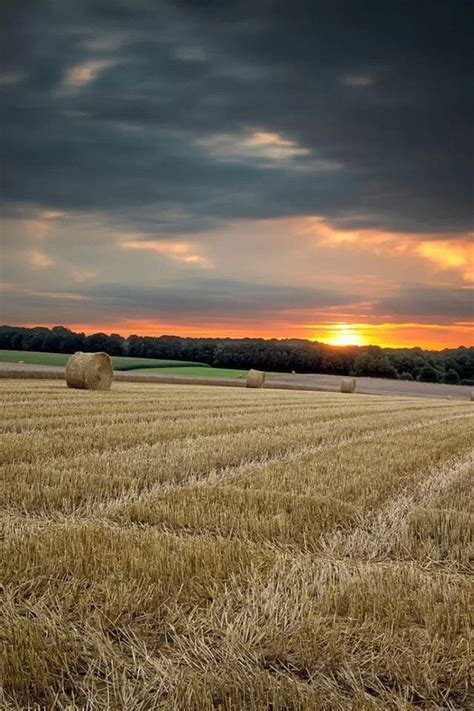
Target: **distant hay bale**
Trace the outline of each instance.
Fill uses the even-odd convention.
[[[66,384],[70,388],[93,390],[106,390],[110,389],[113,377],[113,372],[112,363],[109,355],[103,352],[90,353],[77,352],[69,358],[66,367]]]
[[[247,375],[246,384],[246,388],[262,388],[264,384],[265,380],[265,372],[260,371],[252,369],[250,369]]]
[[[470,401],[474,401],[474,391],[471,391],[470,396]]]
[[[344,378],[343,380],[342,378],[340,389],[342,393],[351,393],[355,392],[356,388],[356,380],[353,378]]]
[[[24,364],[24,360],[18,360],[19,365],[20,364]]]

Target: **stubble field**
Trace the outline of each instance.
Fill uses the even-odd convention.
[[[416,709],[466,709],[472,707],[472,641],[474,508],[471,495],[473,402],[329,393],[118,383],[107,393],[68,390],[62,381],[4,380],[0,382],[2,401],[0,596],[1,708],[171,710]]]

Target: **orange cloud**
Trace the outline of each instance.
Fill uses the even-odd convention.
[[[431,239],[421,239],[419,235],[411,233],[397,233],[372,229],[350,230],[342,230],[332,226],[319,217],[304,217],[297,220],[298,232],[313,236],[320,245],[336,247],[347,245],[353,245],[359,250],[363,250],[382,255],[405,255],[421,258],[433,263],[442,271],[454,269],[459,271],[464,281],[474,281],[474,255],[473,242],[474,234],[465,232],[454,239],[438,239],[434,234]]]
[[[474,252],[472,242],[427,241],[418,244],[418,253],[423,257],[432,261],[442,269],[459,269],[463,274],[465,281],[474,281]]]
[[[77,89],[95,80],[99,73],[114,63],[114,61],[109,59],[97,59],[73,66],[66,74],[62,84],[63,91]]]
[[[293,141],[285,138],[277,133],[262,131],[254,131],[245,142],[246,145],[261,151],[270,158],[279,159],[283,159],[298,155],[307,155],[311,152],[308,149],[300,147]]]
[[[29,261],[31,266],[35,268],[46,268],[55,264],[54,260],[44,253],[38,250],[30,250],[28,254]]]
[[[35,215],[21,221],[22,225],[28,234],[35,239],[43,239],[49,237],[55,230],[57,225],[55,224],[58,219],[66,216],[65,212],[44,210],[33,213]]]
[[[189,264],[195,264],[204,267],[211,267],[212,263],[207,257],[194,253],[194,247],[188,243],[168,241],[132,241],[121,242],[120,245],[123,249],[144,250],[155,252],[173,259],[177,261]]]
[[[284,161],[299,156],[307,156],[311,153],[309,149],[299,146],[296,142],[286,138],[278,133],[261,130],[254,130],[246,134],[217,133],[207,138],[198,140],[197,145],[204,147],[213,155],[224,158],[232,159],[253,158],[258,157],[271,161]]]

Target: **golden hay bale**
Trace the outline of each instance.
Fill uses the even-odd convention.
[[[265,380],[265,372],[260,371],[252,369],[250,369],[247,375],[246,384],[246,388],[262,388],[264,384]]]
[[[342,393],[351,393],[355,392],[356,388],[356,380],[353,378],[344,378],[343,380],[342,378],[340,389]]]
[[[66,367],[66,383],[69,388],[96,390],[106,390],[110,389],[113,377],[113,372],[112,363],[109,355],[103,352],[90,353],[77,352],[69,358]]]

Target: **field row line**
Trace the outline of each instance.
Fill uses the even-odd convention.
[[[249,461],[244,459],[233,465],[225,465],[221,467],[215,467],[203,474],[197,475],[193,473],[181,480],[170,482],[163,481],[155,482],[147,488],[141,489],[139,493],[133,490],[119,496],[108,499],[106,503],[100,502],[89,509],[85,516],[92,514],[106,516],[114,515],[117,509],[124,504],[148,499],[159,494],[183,488],[202,487],[209,485],[218,485],[226,482],[232,475],[232,483],[235,484],[239,477],[253,471],[257,471],[265,467],[277,464],[292,463],[316,456],[320,452],[325,452],[348,446],[355,442],[368,443],[381,439],[390,430],[391,435],[397,436],[413,430],[418,430],[429,427],[434,423],[429,421],[406,425],[396,428],[389,426],[380,428],[365,435],[358,432],[353,435],[342,435],[329,443],[325,440],[315,445],[298,445],[293,449],[289,450],[287,445],[280,447],[276,454],[269,456],[267,451]],[[435,423],[443,424],[457,420],[459,416],[439,420]],[[70,468],[71,474],[74,474],[74,468]]]
[[[275,423],[271,427],[284,426],[289,423],[285,421],[291,414],[301,412],[302,420],[299,422],[309,421],[322,410],[322,414],[340,413],[335,420],[367,415],[367,406],[361,402],[353,403],[342,410],[339,406],[332,403],[324,409],[319,405],[308,408],[285,408],[281,415],[265,410],[265,414]],[[379,401],[380,407],[370,408],[370,414],[385,415],[401,412],[420,413],[433,412],[433,408],[419,405],[418,401],[410,407],[398,408],[384,402],[383,404]],[[242,412],[232,412],[229,417],[213,416],[212,411],[203,420],[208,421],[220,421],[229,419],[231,426],[229,431],[238,431],[233,424],[238,418],[241,420],[248,416],[248,410],[242,409]],[[67,429],[69,436],[79,430],[83,439],[87,425],[79,423]],[[99,419],[88,428],[94,432],[102,426],[106,427],[109,423],[103,419]],[[7,440],[23,437],[28,432],[6,432]],[[459,411],[458,407],[454,410],[463,416],[473,415],[472,408],[466,407]],[[441,411],[454,409],[450,403],[436,408],[436,414]],[[162,421],[157,416],[149,421],[149,425],[159,427]],[[132,425],[134,420],[121,422],[118,426]],[[173,418],[165,418],[165,423],[173,422]],[[250,414],[261,412],[259,408]],[[315,423],[326,421],[320,418]]]
[[[355,442],[368,443],[381,438],[389,429],[391,435],[397,435],[431,426],[433,421],[425,421],[394,428],[389,425],[377,429],[366,435],[355,434],[343,436],[336,441],[329,443],[325,441],[317,445],[307,445],[299,449],[268,457],[264,457],[258,460],[230,467],[212,470],[207,479],[190,479],[184,486],[204,486],[209,483],[215,484],[222,483],[231,472],[235,473],[237,469],[241,475],[255,468],[262,468],[267,465],[286,462],[291,463],[306,457],[310,457],[320,452],[347,446]],[[436,420],[434,424],[441,424],[460,419],[460,415]]]
[[[191,434],[187,433],[182,436],[163,436],[151,443],[144,441],[133,442],[130,446],[123,446],[111,449],[105,445],[88,452],[83,449],[72,457],[61,454],[47,453],[45,457],[31,461],[14,459],[16,468],[21,465],[34,468],[41,462],[47,463],[56,467],[60,466],[72,471],[76,464],[84,465],[84,457],[89,458],[93,464],[99,458],[108,459],[111,455],[121,457],[133,455],[133,451],[143,452],[145,447],[148,452],[154,449],[160,449],[164,446],[177,446],[181,443],[190,442],[202,442],[203,444],[215,439],[218,448],[220,438],[230,435],[243,437],[248,433],[263,435],[271,433],[275,435],[284,434],[290,436],[292,431],[300,432],[305,421],[294,424],[279,423],[257,427],[247,427],[239,430],[234,427],[227,429],[222,429],[218,432],[198,432]],[[326,428],[331,425],[347,424],[352,418],[358,426],[363,421],[367,421],[369,427],[374,425],[373,420],[373,413],[361,415],[357,418],[358,412],[343,412],[338,417],[315,421],[314,434],[319,434],[322,425]],[[471,412],[463,414],[459,413],[453,416],[434,421],[430,419],[420,423],[416,422],[406,426],[405,431],[419,425],[423,426],[439,422],[445,422],[464,419],[471,416]],[[376,423],[377,431],[384,432],[392,426],[390,421],[382,430],[380,420]],[[12,465],[5,463],[0,470]],[[378,415],[391,414],[384,412],[379,412]],[[400,412],[401,416],[405,417],[405,412]],[[332,437],[334,433],[328,433],[328,437]],[[311,437],[311,432],[306,434]],[[313,422],[311,417],[309,423]]]
[[[69,425],[68,432],[73,432],[77,429],[84,430],[84,426],[78,422],[79,417],[83,418],[87,416],[87,426],[103,425],[108,426],[115,424],[131,424],[149,420],[170,421],[177,419],[193,418],[199,413],[208,415],[207,419],[220,420],[229,415],[242,416],[268,411],[268,404],[253,404],[246,407],[242,403],[230,405],[220,405],[219,408],[204,406],[176,409],[175,405],[167,403],[166,407],[150,409],[136,408],[131,411],[117,413],[117,411],[97,413],[97,407],[92,411],[84,411],[58,416],[56,408],[51,415],[44,415],[44,409],[41,417],[34,417],[29,413],[22,417],[16,414],[12,423],[13,417],[3,417],[0,421],[0,429],[6,434],[25,434],[31,431],[38,432],[45,430],[51,431]],[[314,415],[340,411],[340,403],[327,404],[319,402],[312,402],[307,404],[285,403],[285,407],[279,409],[279,414],[286,416],[301,413]],[[399,407],[379,402],[380,407],[371,408],[372,412],[387,414],[400,411]],[[360,412],[366,412],[367,408],[359,403],[352,403],[344,409],[344,413],[356,415]],[[434,409],[414,403],[411,407],[404,407],[403,412],[418,412],[430,411]],[[452,404],[444,404],[436,408],[436,412],[453,409]],[[25,423],[24,427],[20,425],[20,429],[14,429],[20,421]],[[470,409],[465,409],[470,415]]]
[[[372,550],[365,553],[361,548],[343,552],[334,548],[331,538],[334,534],[330,537],[322,540],[319,550],[303,549],[291,543],[276,543],[269,540],[256,541],[251,538],[239,537],[238,544],[243,545],[256,556],[267,553],[275,556],[275,572],[281,571],[283,563],[297,567],[305,575],[312,566],[320,564],[328,566],[332,569],[340,567],[349,570],[365,569],[390,570],[395,568],[416,570],[430,578],[437,577],[449,577],[450,581],[466,581],[472,578],[472,571],[459,569],[453,561],[424,561],[411,558],[389,557],[393,546],[389,546],[378,555],[374,555]],[[45,532],[49,529],[65,529],[95,526],[111,531],[129,531],[139,536],[142,531],[180,543],[191,540],[212,544],[221,537],[211,533],[199,533],[154,526],[145,526],[139,523],[101,516],[53,513],[43,514],[27,514],[8,508],[0,509],[0,544],[10,542],[14,539],[32,535],[36,532]],[[472,461],[460,459],[454,466],[455,471],[446,485],[440,485],[439,494],[451,485],[472,466]],[[447,469],[432,470],[430,481],[438,474],[445,475]],[[405,519],[416,509],[417,505],[407,508]],[[353,533],[357,537],[361,529],[359,526]],[[381,519],[385,512],[380,512]]]
[[[238,400],[218,400],[217,402],[205,400],[197,405],[186,400],[188,407],[181,407],[182,399],[159,401],[155,404],[147,400],[136,405],[133,400],[122,403],[106,403],[114,406],[110,413],[112,417],[117,416],[117,404],[125,405],[120,417],[126,417],[129,413],[131,418],[136,414],[155,416],[159,416],[163,413],[174,412],[178,414],[189,412],[203,412],[207,410],[230,411],[242,410],[243,414],[251,410],[259,411],[268,409],[269,402],[256,403],[254,399],[249,403]],[[38,406],[38,416],[30,409],[23,413],[19,410],[21,403],[16,402],[10,410],[4,408],[0,426],[9,425],[12,418],[16,422],[24,420],[28,422],[34,421],[35,427],[39,422],[59,419],[56,408],[64,402],[60,402]],[[315,411],[341,408],[341,402],[328,401],[319,399],[300,401],[290,400],[278,403],[278,412],[296,411],[305,409]],[[72,407],[70,413],[65,410],[60,418],[64,420],[90,416],[99,421],[109,414],[108,407],[101,409],[98,405],[103,403],[97,401],[85,407]],[[377,397],[374,406],[385,407],[387,411],[398,411],[401,407],[405,410],[433,410],[433,404],[422,403],[418,400],[411,400],[408,408],[406,400],[401,402],[392,399],[388,402]],[[367,403],[358,400],[344,403],[346,408],[367,409]],[[436,404],[435,409],[439,410],[453,407],[452,403],[445,401]],[[47,412],[47,407],[51,405],[51,413]]]
[[[426,477],[412,489],[407,487],[394,499],[390,501],[383,509],[375,513],[370,511],[356,529],[349,534],[337,531],[324,542],[323,551],[329,557],[345,558],[350,557],[364,558],[369,560],[388,556],[395,545],[401,538],[409,517],[420,505],[427,506],[441,494],[467,473],[471,473],[474,469],[474,452],[469,452],[467,456],[458,459],[454,458],[446,465],[435,467],[428,471]]]

